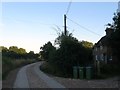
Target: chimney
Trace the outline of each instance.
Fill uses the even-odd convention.
[[[115,31],[111,28],[106,28],[105,32],[106,30],[106,36],[112,35],[111,34]]]

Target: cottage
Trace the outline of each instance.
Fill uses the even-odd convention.
[[[95,62],[98,61],[106,63],[106,64],[112,61],[113,59],[112,53],[112,49],[109,45],[107,39],[108,41],[108,37],[112,34],[110,33],[114,32],[114,30],[110,28],[106,28],[105,32],[106,30],[106,35],[99,40],[94,46],[93,51],[93,57]]]
[[[94,64],[97,70],[98,75],[100,72],[100,67],[101,63],[105,64],[109,64],[114,62],[116,58],[115,57],[114,55],[113,57],[112,49],[108,42],[108,39],[114,31],[112,28],[106,28],[105,32],[106,30],[106,35],[104,36],[96,43],[95,44],[93,48],[93,54]]]

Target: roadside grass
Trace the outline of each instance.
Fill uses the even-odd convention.
[[[50,75],[61,77],[65,77],[64,73],[56,66],[54,65],[49,64],[51,63],[45,62],[40,66],[40,70],[41,70],[45,73],[49,74]]]
[[[2,61],[2,80],[5,80],[6,78],[10,72],[10,71],[23,66],[28,64],[36,62],[37,61],[33,60],[27,59],[29,60],[21,59],[17,60],[15,59],[7,58],[3,58]]]

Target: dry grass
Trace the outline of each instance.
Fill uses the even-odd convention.
[[[18,59],[20,60],[16,59],[18,60],[9,58],[3,58],[2,63],[2,79],[4,80],[7,76],[11,70],[15,69],[22,66],[35,62],[35,60],[33,60],[27,59],[29,60],[23,59]]]

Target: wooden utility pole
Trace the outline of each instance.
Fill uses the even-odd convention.
[[[66,35],[67,34],[66,23],[66,15],[64,13],[64,34]]]

